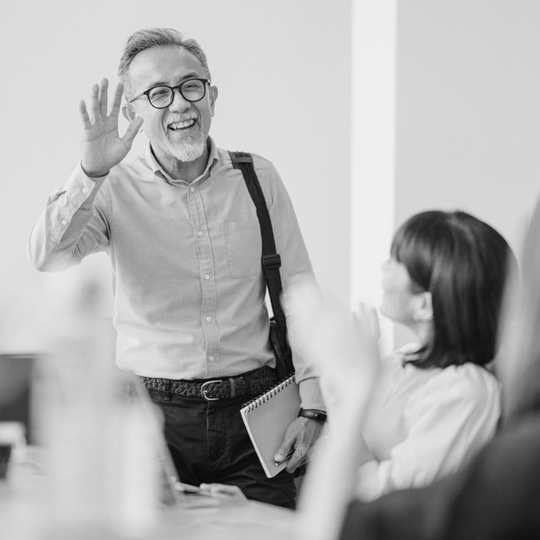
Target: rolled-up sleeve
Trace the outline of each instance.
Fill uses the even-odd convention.
[[[103,205],[96,204],[96,198],[107,177],[92,179],[85,174],[80,165],[78,165],[64,186],[49,195],[45,209],[38,219],[31,232],[27,248],[27,256],[32,265],[40,271],[59,271],[79,263],[86,255],[107,249],[109,240],[107,221]],[[104,204],[106,199],[102,197]]]

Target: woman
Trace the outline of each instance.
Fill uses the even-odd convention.
[[[501,235],[487,224],[464,212],[427,211],[413,216],[399,228],[392,242],[390,260],[383,265],[383,296],[380,313],[412,331],[416,341],[398,351],[383,362],[378,386],[374,392],[363,431],[365,443],[373,458],[360,468],[357,496],[369,500],[396,489],[425,485],[442,476],[455,471],[494,435],[500,414],[499,382],[486,367],[495,357],[497,328],[504,288],[509,247]]]
[[[540,201],[533,214],[525,239],[521,264],[521,281],[514,277],[507,289],[506,313],[501,328],[501,353],[496,359],[497,369],[501,376],[503,395],[503,422],[495,437],[485,445],[463,470],[425,488],[397,491],[368,504],[353,500],[346,509],[340,507],[339,512],[344,521],[342,526],[335,511],[333,523],[337,528],[329,530],[326,540],[339,536],[343,540],[472,540],[483,538],[494,540],[535,540],[540,538],[540,419],[540,219]],[[337,495],[342,502],[348,498],[340,478],[347,478],[347,470],[342,468],[342,476],[334,476],[332,484],[325,483],[325,492]],[[318,507],[325,500],[312,500],[318,504],[303,506],[304,518],[317,516]],[[315,471],[317,477],[327,476],[326,459],[322,455]],[[362,406],[356,408],[357,419],[362,416]]]
[[[366,334],[366,314],[356,329],[364,333],[360,339],[345,331],[320,310],[316,323],[323,329],[315,334],[309,327],[316,309],[305,296],[293,298],[297,318],[291,329],[293,338],[304,343],[313,358],[320,358],[323,388],[327,397],[333,434],[319,451],[322,455],[336,454],[327,467],[314,472],[304,483],[302,505],[316,508],[324,498],[317,486],[333,484],[335,476],[343,478],[340,494],[354,489],[357,499],[373,499],[393,490],[425,485],[460,468],[484,444],[494,436],[500,414],[499,383],[487,367],[495,356],[498,324],[510,252],[509,246],[499,233],[487,224],[464,212],[429,211],[415,215],[399,228],[392,242],[390,260],[384,265],[382,314],[410,329],[415,334],[415,342],[398,351],[381,364],[379,376],[363,425],[358,418],[363,414],[375,366],[371,365],[370,376],[366,376],[366,361],[378,355],[366,353],[373,338]],[[331,517],[318,525],[311,519],[307,529],[320,538],[331,537],[324,534],[325,525],[333,528]],[[339,520],[343,499],[338,495],[331,503],[330,515]],[[359,465],[359,475],[353,479],[350,471]],[[361,379],[365,391],[355,388]],[[302,314],[302,305],[311,307]]]

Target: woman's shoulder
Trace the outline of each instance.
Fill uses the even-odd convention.
[[[456,394],[462,400],[470,399],[476,401],[497,399],[500,392],[500,383],[494,375],[487,369],[481,366],[468,362],[461,365],[453,365],[439,370],[430,379],[426,385],[430,387],[430,391],[442,392],[448,394]]]
[[[468,363],[461,366],[451,366],[443,369],[437,368],[417,371],[432,371],[431,376],[423,379],[423,384],[417,386],[410,396],[404,408],[404,415],[409,419],[424,415],[435,416],[440,415],[442,411],[454,411],[458,414],[472,419],[482,417],[488,411],[498,417],[500,410],[500,383],[490,372],[480,366]]]
[[[498,390],[500,383],[490,369],[470,362],[458,365],[452,365],[445,368],[436,367],[420,368],[414,364],[414,353],[419,350],[420,346],[417,342],[412,342],[402,346],[383,359],[383,364],[399,366],[406,370],[417,374],[421,373],[425,373],[431,384],[435,386],[453,385],[458,385],[462,387],[463,391],[469,389],[473,390],[479,387],[494,388]]]

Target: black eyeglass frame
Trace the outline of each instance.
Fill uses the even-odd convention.
[[[179,92],[183,99],[191,103],[197,102],[203,99],[206,95],[206,91],[207,85],[211,83],[208,79],[204,78],[193,77],[185,80],[177,86],[172,86],[161,84],[154,86],[143,92],[129,101],[130,104],[144,95],[146,96],[151,106],[157,109],[163,109],[169,107],[173,103],[174,99],[174,92],[177,88]],[[186,97],[182,91],[182,85],[195,80],[199,81],[203,83],[203,94],[200,98],[193,100]],[[171,92],[170,94],[171,98],[170,102],[166,105],[162,106],[157,106],[153,104],[150,98],[150,93],[157,88],[168,88]]]

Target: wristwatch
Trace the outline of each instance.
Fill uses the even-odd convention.
[[[298,416],[314,420],[322,424],[324,424],[327,420],[327,414],[325,411],[317,409],[303,409],[301,408],[299,412]]]

